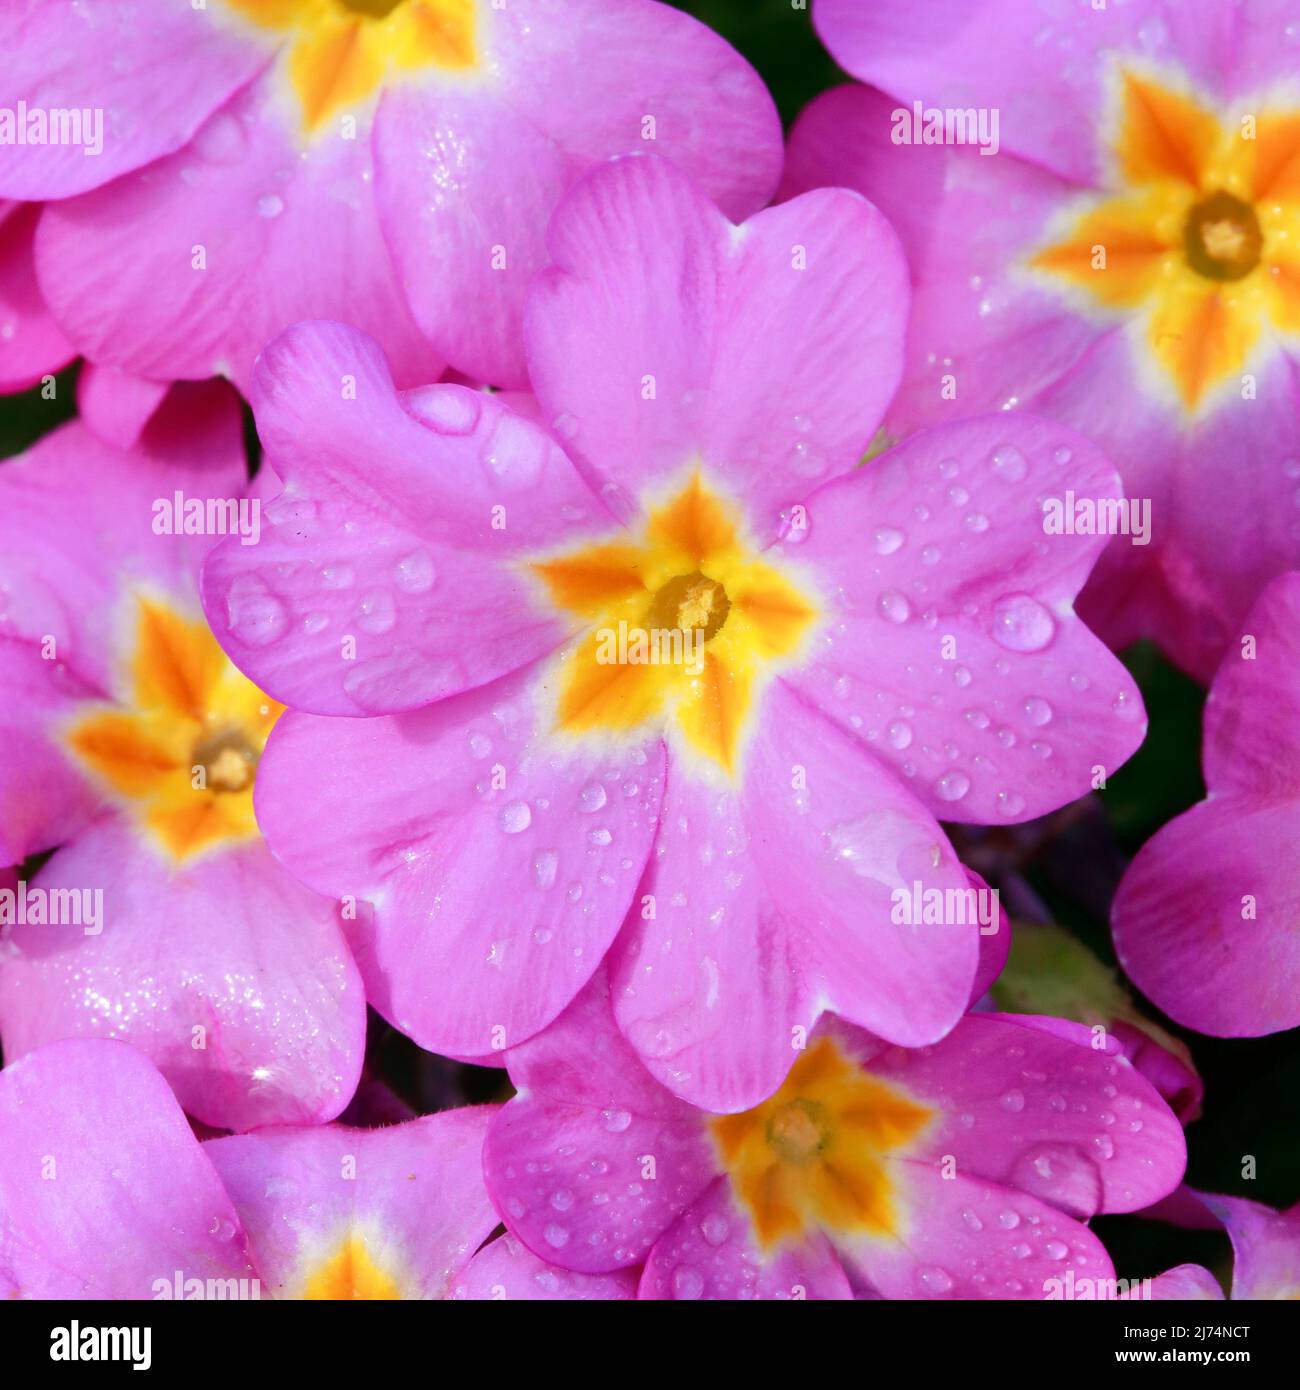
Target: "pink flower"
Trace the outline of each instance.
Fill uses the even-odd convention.
[[[198,1142],[162,1077],[140,1053],[118,1042],[71,1040],[46,1046],[0,1072],[0,1294],[7,1297],[99,1299],[287,1298],[292,1299],[629,1298],[633,1275],[584,1278],[547,1266],[512,1242],[483,1245],[498,1222],[484,1189],[479,1154],[492,1107],[453,1110],[372,1131],[336,1125],[276,1129]]]
[[[1300,617],[1300,573],[1282,575],[1266,589],[1246,619],[1239,643],[1228,649],[1211,688],[1205,714],[1203,762],[1208,798],[1164,826],[1141,848],[1122,881],[1112,909],[1112,924],[1120,962],[1142,992],[1180,1024],[1217,1036],[1256,1036],[1300,1025],[1300,943],[1294,929],[1300,882],[1294,849],[1300,830],[1300,651],[1296,635]]]
[[[995,407],[1033,410],[1084,430],[1120,468],[1133,513],[1105,522],[1114,539],[1084,595],[1083,613],[1114,644],[1152,635],[1186,668],[1207,678],[1262,585],[1300,562],[1300,403],[1295,384],[1300,317],[1300,105],[1283,84],[1294,72],[1294,50],[1282,36],[1288,7],[1212,0],[1192,6],[1040,6],[1015,0],[945,0],[921,7],[906,0],[816,0],[814,19],[831,52],[848,71],[881,91],[847,87],[816,98],[791,135],[786,192],[835,183],[859,189],[878,203],[902,236],[916,288],[907,369],[886,426],[896,436],[939,419]]]
[[[99,0],[74,15],[59,0],[33,0],[0,16],[0,107],[44,118],[55,108],[85,113],[81,142],[6,144],[0,196],[50,200],[37,237],[41,281],[60,325],[89,358],[156,380],[224,374],[243,384],[262,345],[288,323],[312,317],[347,319],[380,339],[403,385],[439,376],[439,354],[482,381],[523,384],[519,323],[524,287],[541,262],[545,221],[563,190],[588,165],[632,149],[654,149],[682,163],[733,215],[744,216],[766,203],[779,177],[782,139],[774,107],[758,76],[717,35],[681,12],[649,0],[511,0],[406,0],[380,7],[344,0],[219,0],[159,8],[153,0]]]
[[[36,281],[33,246],[40,206],[0,200],[0,392],[23,391],[40,381],[42,377],[58,371],[76,356],[75,350],[52,316]]]
[[[1282,1212],[1253,1201],[1214,1194],[1189,1193],[1223,1223],[1231,1240],[1234,1257],[1232,1281],[1229,1297],[1233,1300],[1294,1300],[1300,1297],[1300,1203]],[[1189,1264],[1168,1271],[1151,1281],[1150,1297],[1159,1300],[1223,1300],[1224,1294],[1213,1274],[1200,1266]],[[1127,1297],[1135,1299],[1144,1295],[1131,1291]]]
[[[305,889],[271,858],[253,819],[252,786],[263,742],[280,709],[228,663],[202,617],[197,594],[198,567],[212,535],[192,533],[193,508],[249,506],[238,410],[227,386],[175,386],[128,451],[111,447],[78,422],[61,427],[0,473],[0,864],[54,851],[8,904],[0,985],[0,1030],[7,1058],[16,1058],[45,1042],[76,1035],[127,1038],[154,1059],[191,1113],[211,1125],[238,1129],[269,1123],[330,1119],[348,1103],[360,1069],[365,1020],[361,982],[343,937],[339,906]]]
[[[1095,1051],[1087,1030],[1057,1021],[972,1013],[936,1046],[904,1051],[837,1022],[816,1031],[777,1094],[741,1115],[716,1116],[693,1109],[651,1079],[614,1027],[604,982],[599,978],[550,1030],[506,1055],[517,1096],[493,1119],[484,1148],[484,1168],[490,1193],[510,1231],[540,1256],[591,1274],[645,1262],[642,1298],[846,1298],[853,1291],[891,1298],[1043,1298],[1052,1279],[1113,1277],[1108,1256],[1081,1221],[1098,1213],[1141,1209],[1176,1186],[1186,1159],[1181,1127],[1152,1087],[1121,1058],[1117,1047]]]
[[[934,818],[1007,822],[1037,816],[1083,793],[1141,741],[1144,717],[1133,682],[1070,609],[1100,541],[1043,535],[1037,496],[1054,487],[1113,497],[1117,478],[1086,440],[1044,421],[996,416],[945,426],[857,469],[893,388],[907,298],[893,233],[870,205],[846,191],[815,192],[735,227],[679,172],[662,160],[629,157],[586,175],[560,206],[526,324],[530,371],[549,432],[488,396],[445,384],[398,395],[377,345],[341,325],[300,325],[267,347],[253,380],[260,433],[286,485],[259,546],[220,545],[205,566],[204,607],[236,665],[295,711],[275,730],[258,784],[258,817],[281,860],[316,890],[368,903],[358,942],[371,1003],[427,1049],[470,1058],[522,1042],[557,1017],[608,954],[620,1028],[664,1085],[715,1110],[744,1110],[775,1090],[792,1061],[789,1038],[829,1010],[909,1047],[941,1038],[965,1010],[979,946],[975,915],[926,909],[966,892],[967,878]]]

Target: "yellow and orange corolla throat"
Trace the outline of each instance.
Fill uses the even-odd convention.
[[[743,743],[764,683],[796,654],[814,626],[818,609],[793,580],[758,554],[745,538],[736,511],[696,473],[663,504],[651,507],[641,540],[599,543],[529,564],[557,606],[590,626],[561,659],[555,715],[556,730],[569,735],[615,734],[645,729],[656,722],[675,724],[688,745],[730,776],[736,772]]]
[[[311,1268],[304,1281],[303,1296],[304,1300],[357,1301],[380,1301],[401,1300],[403,1296],[398,1281],[371,1256],[366,1240],[357,1232],[349,1232],[330,1254]]]
[[[1139,316],[1140,334],[1147,351],[1189,415],[1202,408],[1218,386],[1240,376],[1266,332],[1285,336],[1300,332],[1300,109],[1266,108],[1228,118],[1184,92],[1150,77],[1127,71],[1119,76],[1114,162],[1119,190],[1090,198],[1065,229],[1032,256],[1031,266],[1054,281],[1081,288],[1103,309]]]
[[[892,1238],[902,1235],[905,1217],[889,1175],[887,1158],[904,1156],[929,1125],[935,1112],[867,1072],[830,1038],[817,1040],[794,1066],[782,1087],[772,1098],[750,1111],[709,1121],[714,1142],[736,1198],[749,1215],[759,1245],[765,1249],[820,1233]]]
[[[97,704],[81,709],[64,731],[66,747],[72,755],[173,861],[181,862],[220,846],[248,840],[259,834],[253,814],[253,787],[257,764],[272,726],[283,710],[237,670],[222,651],[205,622],[187,617],[159,598],[137,595],[132,599],[129,620],[133,638],[122,675],[125,699],[116,704]]]
[[[373,98],[389,76],[429,67],[463,72],[476,66],[476,0],[225,0],[234,11],[262,28],[284,35],[288,42],[287,72],[301,107],[304,128],[309,134],[320,128],[330,117]]]

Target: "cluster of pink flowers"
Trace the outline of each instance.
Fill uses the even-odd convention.
[[[1299,1026],[1300,620],[1300,97],[1288,91],[1300,21],[1285,3],[1042,7],[1013,0],[814,0],[811,22],[852,81],[813,100],[785,139],[763,81],[715,32],[657,0],[208,0],[207,5],[19,0],[0,17],[0,390],[38,387],[80,357],[76,416],[0,467],[0,866],[0,1296],[37,1298],[1114,1299],[1126,1286],[1090,1219],[1174,1206],[1231,1234],[1234,1297],[1300,1297],[1300,1214],[1181,1187],[1203,1087],[1184,1047],[1044,925],[1012,927],[991,887],[958,857],[968,825],[1009,831],[1103,789],[1147,735],[1143,698],[1116,650],[1148,637],[1210,688],[1203,759],[1209,795],[1141,848],[1114,898],[1114,946],[1132,983],[1179,1025],[1230,1038]],[[496,1069],[498,1103],[388,1116],[368,1092],[367,1011],[424,1051]],[[1209,1271],[1183,1265],[1153,1281],[1154,1297],[1222,1297]],[[247,402],[263,452],[251,471],[240,409]]]

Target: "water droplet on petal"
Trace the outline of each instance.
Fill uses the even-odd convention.
[[[901,624],[907,621],[911,613],[911,606],[909,601],[899,590],[888,590],[880,595],[879,602],[880,611],[890,621]]]
[[[1028,464],[1022,452],[1013,445],[1005,444],[998,447],[994,452],[991,460],[993,471],[1009,483],[1018,483],[1026,477],[1028,470]]]
[[[1051,641],[1055,631],[1055,622],[1048,610],[1037,600],[1028,594],[1019,593],[1005,596],[996,602],[993,609],[993,636],[998,643],[1008,650],[1019,652],[1034,652],[1042,649]]]

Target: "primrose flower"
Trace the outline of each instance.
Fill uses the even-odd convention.
[[[1218,1036],[1256,1036],[1300,1025],[1300,944],[1295,933],[1295,907],[1300,889],[1294,850],[1300,826],[1300,572],[1275,579],[1248,615],[1238,644],[1229,647],[1212,685],[1205,710],[1203,766],[1208,798],[1162,827],[1140,850],[1122,880],[1112,908],[1112,927],[1119,960],[1140,990],[1179,1024]]]
[[[379,1299],[628,1297],[630,1275],[583,1279],[547,1266],[512,1243],[483,1245],[498,1222],[484,1189],[480,1153],[491,1106],[453,1110],[370,1131],[339,1125],[269,1129],[199,1143],[164,1080],[144,1056],[121,1042],[76,1039],[48,1045],[0,1071],[0,1294],[7,1297],[99,1299]]]
[[[741,1114],[711,1115],[691,1108],[651,1079],[615,1028],[600,977],[555,1025],[505,1057],[518,1094],[492,1119],[484,1149],[484,1170],[494,1203],[512,1233],[542,1257],[591,1274],[645,1262],[641,1298],[847,1298],[851,1291],[890,1298],[1043,1298],[1050,1279],[1111,1277],[1110,1259],[1082,1221],[1100,1212],[1139,1210],[1177,1186],[1186,1155],[1180,1125],[1156,1092],[1117,1052],[1094,1050],[1087,1029],[1057,1021],[971,1013],[938,1045],[906,1051],[829,1020],[809,1040],[777,1094]]]
[[[64,426],[0,469],[0,862],[15,864],[54,851],[4,902],[0,976],[0,1038],[10,1060],[54,1039],[83,1035],[127,1038],[157,1062],[188,1110],[210,1126],[239,1129],[267,1123],[328,1119],[342,1111],[357,1083],[366,1016],[361,984],[343,936],[340,907],[303,887],[272,859],[254,822],[252,789],[263,744],[281,710],[230,664],[203,619],[197,596],[198,567],[213,538],[191,513],[249,505],[238,413],[230,388],[218,383],[175,386],[129,450],[114,449],[78,422]]]
[[[40,206],[0,200],[0,393],[24,390],[66,365],[77,353],[51,315],[36,281],[33,244]]]
[[[303,0],[221,0],[159,7],[155,0],[101,0],[72,11],[59,0],[29,0],[0,16],[0,107],[24,125],[5,144],[0,196],[50,200],[37,235],[40,279],[60,325],[85,356],[150,379],[227,375],[243,384],[262,345],[289,323],[314,316],[347,319],[380,339],[404,385],[438,377],[440,354],[477,380],[523,385],[519,322],[525,284],[541,263],[545,223],[564,188],[592,162],[634,149],[660,151],[691,171],[731,214],[743,217],[768,201],[779,176],[782,134],[772,101],[754,71],[715,33],[676,9],[643,0]],[[76,139],[54,144],[44,126],[54,110],[77,117]]]
[[[892,390],[905,310],[904,270],[885,220],[853,193],[826,190],[762,213],[738,229],[666,161],[641,156],[607,163],[574,187],[551,225],[552,260],[528,308],[529,366],[548,431],[489,396],[446,383],[398,395],[377,345],[341,325],[300,325],[267,347],[253,379],[253,408],[284,488],[257,548],[222,543],[205,565],[204,607],[233,661],[292,711],[271,738],[257,788],[258,818],[281,860],[313,888],[366,903],[356,940],[371,1003],[426,1048],[466,1058],[518,1044],[553,1020],[610,953],[620,1025],[656,1076],[698,1104],[744,1110],[775,1090],[792,1061],[789,1038],[829,1009],[907,1046],[939,1039],[965,1010],[980,940],[965,874],[935,819],[1019,821],[1067,802],[1128,756],[1143,735],[1142,705],[1130,678],[1070,610],[1099,542],[1042,535],[1036,495],[1058,485],[1114,496],[1117,478],[1086,440],[1044,422],[994,417],[943,427],[857,470]]]
[[[848,71],[881,91],[842,88],[817,98],[791,136],[787,193],[829,183],[857,188],[876,201],[901,233],[916,293],[904,383],[886,424],[892,434],[985,408],[1028,409],[1085,430],[1121,469],[1129,509],[1103,520],[1063,499],[1071,524],[1103,528],[1115,537],[1083,597],[1082,613],[1116,644],[1154,635],[1184,667],[1207,679],[1258,591],[1275,574],[1300,565],[1300,403],[1295,384],[1300,314],[1300,111],[1288,7],[1214,1],[1194,7],[1064,4],[1051,9],[1010,0],[919,6],[903,1],[816,0],[814,19],[831,52]],[[1048,69],[1053,80],[1025,81],[1024,73]]]

